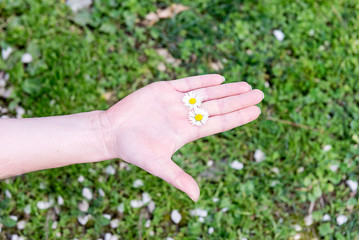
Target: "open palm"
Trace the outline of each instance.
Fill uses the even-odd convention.
[[[256,106],[263,98],[263,93],[258,90],[251,90],[251,86],[244,82],[221,84],[225,79],[219,74],[209,74],[170,81],[153,83],[131,94],[113,106],[106,112],[113,129],[110,149],[114,155],[147,171],[152,174],[161,178],[186,193],[192,200],[197,201],[199,197],[199,187],[193,178],[186,173],[171,160],[172,155],[180,148],[187,143],[200,138],[228,130],[255,120],[260,114],[260,109]],[[195,91],[200,93],[204,100],[202,106],[210,114],[207,124],[200,127],[192,125],[188,119],[188,111],[181,100],[186,92]]]

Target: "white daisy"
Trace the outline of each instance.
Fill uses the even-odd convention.
[[[201,104],[203,100],[203,97],[199,94],[201,93],[192,91],[187,93],[186,93],[182,100],[185,105],[188,109],[191,109],[198,108]]]
[[[209,115],[207,111],[205,109],[201,108],[195,108],[189,111],[189,120],[192,124],[197,126],[201,126],[207,123],[207,122]]]

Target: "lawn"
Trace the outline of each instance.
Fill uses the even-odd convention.
[[[161,180],[134,166],[127,165],[119,159],[104,162],[78,165],[26,174],[0,182],[0,239],[9,239],[16,234],[27,239],[126,239],[263,239],[359,239],[359,198],[355,185],[359,179],[359,3],[355,0],[318,1],[314,0],[287,1],[283,0],[205,0],[176,2],[189,8],[149,23],[148,13],[163,13],[174,1],[95,0],[91,7],[74,13],[63,1],[45,0],[0,0],[0,48],[4,51],[10,47],[12,51],[6,60],[0,57],[0,79],[8,78],[5,87],[0,85],[0,115],[15,116],[25,110],[23,117],[34,117],[69,114],[107,108],[135,90],[154,82],[207,73],[219,73],[226,77],[226,82],[245,81],[264,92],[265,98],[261,105],[262,115],[254,122],[227,132],[202,139],[186,145],[175,154],[173,159],[199,182],[201,190],[200,200],[194,203],[183,193]],[[142,207],[134,208],[134,201],[149,198]],[[25,64],[21,60],[25,53],[32,55],[32,61]],[[175,223],[171,218],[177,210],[181,217],[180,223]],[[243,164],[243,168],[233,169],[235,161]]]

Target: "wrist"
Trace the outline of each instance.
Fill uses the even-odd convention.
[[[91,112],[93,115],[93,119],[95,120],[91,120],[92,123],[90,128],[92,130],[96,140],[95,144],[97,148],[100,147],[101,151],[100,156],[101,154],[101,160],[107,160],[116,158],[116,155],[114,149],[114,142],[115,136],[114,138],[115,132],[114,127],[109,120],[108,116],[106,111],[102,111],[98,110],[100,111],[95,111]]]

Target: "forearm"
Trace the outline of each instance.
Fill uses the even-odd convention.
[[[107,149],[107,142],[109,131],[107,119],[103,111],[93,111],[84,113],[62,116],[24,119],[0,119],[0,179],[38,170],[59,167],[79,163],[100,161],[112,158]]]

